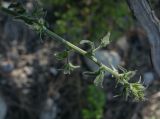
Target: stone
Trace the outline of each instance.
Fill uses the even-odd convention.
[[[143,82],[146,87],[147,85],[147,87],[153,82],[154,78],[154,74],[151,72],[147,72],[143,74],[143,78],[144,82]]]
[[[9,73],[13,71],[14,67],[13,63],[8,61],[3,61],[5,62],[1,62],[0,65],[0,71],[4,73]]]
[[[59,73],[58,72],[56,68],[52,67],[49,69],[49,70],[52,75],[55,76]]]
[[[0,95],[0,119],[5,119],[7,112],[7,105],[3,97]]]
[[[128,52],[129,48],[129,45],[127,41],[127,37],[126,36],[122,36],[124,37],[119,38],[116,43],[117,46],[122,50],[124,51],[122,52]]]
[[[44,107],[40,115],[40,119],[56,119],[58,111],[57,106],[55,102],[52,98],[48,98],[45,103]]]
[[[99,61],[106,65],[107,66],[111,68],[113,66],[115,68],[119,67],[117,66],[120,65],[121,61],[121,58],[118,53],[114,51],[100,50],[96,52],[95,55],[95,56],[98,60]],[[98,70],[98,66],[92,61],[87,58],[83,58],[85,59],[85,62],[89,68],[93,71],[94,71]]]

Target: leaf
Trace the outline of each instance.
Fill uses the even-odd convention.
[[[44,11],[43,8],[40,7],[39,5],[33,9],[33,11],[32,11],[32,16],[34,16],[35,18],[42,18],[45,17],[45,13]],[[38,6],[39,6],[39,7]]]
[[[55,56],[58,60],[62,60],[68,57],[68,51],[62,51],[64,52],[56,53]]]
[[[64,74],[70,74],[71,72],[70,67],[69,69],[69,64],[65,64],[67,65],[64,65],[64,69],[63,70]]]
[[[124,96],[126,101],[127,101],[130,95],[130,90],[128,84],[124,89],[123,94]]]
[[[69,62],[70,63],[65,64],[64,69],[64,74],[72,74],[70,73],[81,66],[76,66]]]
[[[130,88],[131,94],[129,95],[132,95],[135,101],[136,101],[143,100],[141,101],[145,100],[145,95],[144,94],[145,88],[142,84],[138,83],[130,83]]]
[[[129,71],[127,72],[126,73],[127,78],[128,76],[128,80],[129,80],[135,76],[136,75],[136,71]]]
[[[101,43],[100,46],[102,47],[106,47],[110,42],[110,37],[111,33],[109,31],[106,36],[105,36],[101,39]]]
[[[126,72],[128,71],[123,67],[119,65],[118,66],[118,67],[121,71],[125,73]]]
[[[131,80],[136,74],[136,71],[127,71],[121,74],[121,78],[127,81]]]
[[[89,50],[90,53],[93,53],[93,51],[95,48],[95,47],[94,43],[88,40],[83,40],[79,43],[81,44],[85,44],[89,45],[90,49]]]
[[[96,76],[99,72],[99,70],[94,72],[87,71],[83,72],[83,75],[90,76]]]
[[[94,81],[94,84],[97,86],[99,86],[103,88],[103,82],[104,78],[105,74],[104,76],[104,71],[100,71],[99,76],[98,74]]]
[[[39,24],[35,23],[32,25],[35,30],[39,33],[43,33],[44,32],[44,28],[43,28],[45,23],[44,20],[45,19],[40,19],[36,21],[39,22],[37,23]]]
[[[113,70],[113,71],[118,72],[118,71],[111,63],[110,65]]]
[[[80,44],[86,44],[93,45],[93,42],[92,42],[88,40],[82,40],[81,39]]]
[[[72,63],[69,63],[69,67],[70,66],[72,70],[79,68],[81,67],[77,65],[73,65]]]

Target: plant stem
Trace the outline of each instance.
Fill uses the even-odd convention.
[[[119,83],[123,85],[124,87],[124,91],[128,91],[129,92],[124,92],[128,98],[129,94],[135,98],[133,99],[140,100],[144,100],[144,86],[139,83],[130,83],[128,82],[131,77],[132,73],[131,75],[132,72],[125,72],[121,74],[102,63],[98,61],[94,54],[95,53],[90,53],[80,48],[68,41],[64,39],[49,29],[44,25],[44,21],[38,18],[34,18],[34,17],[27,14],[20,14],[6,8],[4,8],[0,6],[0,10],[1,10],[6,13],[12,16],[13,16],[17,19],[24,21],[24,22],[40,32],[43,32],[49,36],[53,38],[53,39],[61,42],[83,56],[88,58],[94,62],[94,63],[98,65],[101,70],[102,67],[103,71],[106,71],[110,73],[117,79],[118,79],[117,84]],[[100,49],[102,47],[98,47],[92,52],[94,52]]]
[[[96,57],[92,56],[89,55],[88,57],[87,52],[71,43],[67,41],[61,37],[45,27],[44,26],[44,31],[47,32],[45,33],[49,35],[56,40],[63,42],[63,43],[73,49],[80,54],[87,57],[94,62],[99,66],[101,66],[108,72],[112,74],[115,78],[119,78],[120,76],[120,74],[119,74],[110,68],[103,64],[99,62],[98,61]]]
[[[65,44],[79,53],[83,55],[87,54],[87,52],[82,49],[67,41],[61,37],[50,30],[45,27],[44,26],[44,31],[47,32],[45,33],[49,35],[56,40],[60,41]]]
[[[46,34],[58,41],[60,41],[71,48],[72,49],[79,53],[80,54],[86,57],[87,57],[94,62],[99,66],[104,68],[107,72],[111,73],[115,78],[119,78],[120,76],[121,75],[117,72],[113,70],[105,65],[98,61],[96,57],[92,55],[88,55],[88,53],[82,49],[69,42],[58,35],[50,30],[44,26],[43,25],[42,29]],[[30,25],[36,24],[41,27],[42,24],[41,24],[37,21],[34,19],[32,19],[28,17],[24,16],[20,16],[16,13],[15,12],[3,7],[0,7],[1,10],[8,14],[16,17],[18,16],[18,19],[22,20]],[[97,50],[101,47],[99,47],[95,50]],[[27,22],[28,21],[30,22]]]

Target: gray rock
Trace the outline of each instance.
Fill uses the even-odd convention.
[[[3,7],[8,8],[10,4],[8,3],[10,2],[7,2],[3,1],[2,4]]]
[[[4,73],[9,73],[13,71],[14,67],[14,66],[12,62],[4,61],[5,62],[0,62],[0,71]]]
[[[52,98],[48,98],[45,103],[44,108],[42,111],[40,115],[40,119],[56,119],[58,111],[57,106],[55,102]]]
[[[32,75],[33,73],[33,67],[25,66],[23,69],[27,76],[28,75]]]
[[[111,68],[112,65],[115,69],[116,68],[118,67],[118,64],[119,66],[121,62],[121,58],[118,53],[114,51],[100,50],[96,52],[95,55],[95,56],[98,60],[99,61],[101,62],[107,66]],[[92,61],[87,58],[85,58],[85,62],[89,68],[93,71],[98,70],[98,66]]]
[[[124,37],[119,38],[116,43],[117,46],[122,50],[124,51],[122,52],[128,52],[129,48],[129,45],[127,41],[127,37],[126,36],[122,36]]]
[[[153,81],[154,80],[154,76],[153,72],[147,72],[143,74],[144,84],[145,86],[149,86]]]
[[[3,97],[0,95],[0,119],[5,119],[5,117],[7,113],[7,105]]]
[[[49,70],[52,75],[56,76],[58,73],[57,69],[53,67],[52,66]]]

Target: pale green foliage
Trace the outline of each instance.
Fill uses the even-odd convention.
[[[92,54],[93,56],[94,54],[95,44],[92,42],[88,40],[81,40],[80,44],[88,44],[90,46],[90,50],[89,48],[88,53]]]
[[[141,85],[143,84],[137,83],[130,83],[130,95],[132,95],[132,97],[133,97],[135,101],[144,100],[146,99],[143,97],[145,97],[144,94],[145,87],[143,86]]]
[[[105,75],[105,69],[102,67],[100,67],[98,71],[92,72],[84,72],[84,75],[89,75],[92,76],[90,75],[95,76],[97,77],[94,79],[94,84],[97,86],[99,86],[103,88],[103,82]]]
[[[68,51],[62,51],[64,52],[56,53],[54,54],[57,59],[59,60],[63,60],[68,57]]]
[[[122,74],[118,73],[118,70],[112,69],[106,66],[97,60],[94,53],[96,51],[100,48],[105,47],[110,43],[110,33],[109,33],[103,38],[102,38],[100,43],[98,47],[96,49],[93,42],[87,41],[86,40],[81,42],[81,44],[88,43],[91,47],[89,51],[85,51],[82,49],[71,43],[67,41],[48,29],[45,25],[43,18],[43,13],[37,13],[43,11],[36,10],[35,9],[34,14],[27,14],[27,12],[19,12],[19,10],[16,10],[19,5],[16,6],[12,6],[13,11],[4,8],[3,10],[8,13],[16,17],[17,19],[22,20],[36,30],[37,30],[41,35],[42,31],[46,34],[53,37],[56,40],[58,40],[62,42],[72,50],[73,50],[90,59],[96,63],[99,67],[98,71],[90,73],[87,73],[91,75],[91,74],[96,75],[96,77],[94,81],[95,85],[103,87],[103,83],[105,72],[107,72],[111,73],[116,80],[117,82],[117,84],[121,84],[124,88],[124,92],[123,92],[126,97],[126,98],[131,97],[135,100],[144,100],[144,89],[143,85],[138,82],[139,83],[131,83],[129,82],[132,77],[134,76],[135,72],[136,71],[127,71],[122,68],[120,69],[124,72]],[[61,60],[63,59],[67,59],[67,63],[64,66],[64,70],[63,68],[64,74],[69,74],[75,69],[79,68],[79,66],[74,66],[69,60],[69,51],[64,51],[62,52],[57,54],[56,57]]]
[[[132,97],[133,100],[136,101],[142,100],[143,101],[145,100],[145,96],[144,94],[145,88],[141,83],[140,81],[135,83],[129,83],[130,79],[134,76],[136,71],[125,71],[125,73],[124,71],[122,75],[121,73],[121,77],[117,80],[117,83],[122,84],[124,86],[124,90],[123,90],[122,94],[125,96],[126,100],[130,97]]]
[[[102,47],[106,47],[109,43],[110,45],[110,37],[111,33],[109,31],[108,34],[101,39],[101,43],[100,46]]]
[[[67,59],[67,63],[64,65],[63,70],[64,74],[71,74],[71,72],[78,68],[80,68],[80,66],[73,65],[69,60],[68,62],[69,58],[69,55],[70,51],[65,51],[67,50],[60,52],[59,53],[55,53],[55,56],[58,60],[62,60]]]
[[[105,76],[104,71],[100,71],[100,72],[96,77],[94,81],[94,84],[97,86],[99,86],[103,87],[103,83],[104,77]]]
[[[143,100],[141,101],[145,100],[144,95],[144,90],[145,90],[144,86],[143,86],[139,83],[132,83],[128,84],[125,84],[124,88],[123,93],[125,96],[125,97],[127,101],[128,97],[132,97],[134,101],[136,101]]]
[[[80,68],[80,66],[76,66],[74,65],[70,62],[64,65],[64,69],[63,70],[64,74],[71,74],[71,72],[78,68]]]

